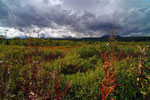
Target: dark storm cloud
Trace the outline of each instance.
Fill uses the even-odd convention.
[[[114,0],[0,0],[0,27],[7,27],[19,29],[21,31],[22,31],[34,28],[31,26],[35,26],[40,28],[37,32],[44,32],[43,29],[45,28],[56,29],[61,29],[58,32],[71,32],[78,35],[78,37],[81,33],[85,35],[95,36],[100,36],[103,34],[107,34],[112,30],[112,26],[113,27],[121,32],[119,33],[123,35],[128,35],[131,33],[137,32],[150,33],[150,31],[148,28],[150,25],[148,21],[150,21],[150,11],[149,7],[145,6],[144,8],[144,6],[137,8],[137,7],[130,4],[128,4],[129,0],[126,0],[126,3],[121,0],[118,2]],[[61,30],[63,26],[68,28],[66,29],[68,30]],[[120,3],[123,3],[127,6],[122,6],[122,4]],[[138,0],[134,0],[132,1],[136,1]],[[139,3],[136,4],[139,5]]]
[[[6,5],[5,7],[5,4],[0,0],[0,24],[5,23],[3,24],[8,23],[7,21],[8,17],[8,13],[7,9],[8,9]]]
[[[38,11],[38,9],[33,5],[29,5],[21,6],[20,7],[21,3],[15,4],[17,3],[17,0],[16,1],[16,2],[6,2],[7,4],[6,6],[3,2],[1,6],[8,9],[7,10],[6,12],[5,9],[2,9],[3,12],[7,14],[0,14],[4,17],[3,18],[1,18],[2,23],[4,21],[6,22],[2,25],[4,25],[8,27],[14,27],[20,29],[26,27],[30,27],[33,25],[40,27],[44,27],[59,28],[54,26],[53,23],[57,24],[59,26],[64,26],[69,25],[72,29],[72,31],[75,31],[84,33],[88,33],[89,30],[95,31],[102,30],[104,31],[106,28],[106,30],[110,30],[112,28],[112,24],[107,22],[105,23],[96,23],[101,19],[98,19],[94,13],[91,13],[87,11],[80,12],[76,12],[72,14],[70,10],[61,9],[61,7],[59,6],[47,6],[45,7],[47,11]],[[44,0],[45,3],[49,3],[49,1],[48,0]],[[13,4],[13,10],[12,7],[11,7]],[[11,5],[8,4],[12,3],[11,4]],[[89,2],[91,1],[86,1]]]
[[[87,27],[90,29],[96,31],[100,30],[107,31],[105,30],[109,31],[112,30],[113,26],[115,29],[119,29],[123,28],[119,25],[115,25],[114,23],[110,23],[106,22],[107,23],[95,22],[97,23],[93,23]]]

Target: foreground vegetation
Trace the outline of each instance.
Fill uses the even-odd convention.
[[[108,42],[95,42],[87,41],[89,42],[79,41],[78,42],[70,41],[46,40],[39,40],[33,39],[29,41],[27,40],[21,40],[15,39],[10,42],[10,40],[6,41],[1,40],[0,51],[0,98],[5,99],[14,99],[19,100],[23,99],[27,100],[34,99],[54,99],[58,100],[65,99],[71,99],[76,100],[80,99],[91,100],[101,99],[105,100],[111,98],[118,100],[148,100],[150,95],[150,48],[148,42],[114,42],[113,44]],[[111,87],[112,91],[108,91]],[[109,76],[114,75],[111,77]],[[110,81],[108,80],[113,79]]]

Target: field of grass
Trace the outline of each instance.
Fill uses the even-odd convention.
[[[148,42],[112,42],[114,43],[106,42],[85,42],[83,41],[79,42],[67,41],[66,43],[64,39],[63,45],[55,45],[59,43],[51,44],[36,46],[26,46],[16,44],[17,42],[13,44],[6,45],[6,43],[0,44],[0,98],[3,100],[30,100],[34,99],[45,100],[96,100],[107,100],[111,99],[122,100],[146,100],[150,99],[150,48]]]

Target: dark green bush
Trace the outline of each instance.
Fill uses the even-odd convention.
[[[87,71],[85,74],[78,72],[78,73],[67,76],[67,78],[70,82],[71,86],[70,84],[70,92],[68,96],[70,96],[67,98],[71,99],[75,99],[73,100],[78,99],[76,100],[82,99],[89,100],[94,99],[96,100],[101,98],[101,94],[99,84],[99,80],[101,80],[101,78],[103,75],[103,73],[100,67],[97,67],[95,71],[91,70]]]
[[[62,73],[67,74],[73,74],[78,72],[78,71],[82,72],[86,72],[86,71],[91,69],[95,69],[96,65],[97,67],[97,63],[98,59],[97,56],[94,56],[87,59],[80,58],[80,57],[76,55],[75,55],[70,54],[66,55],[66,57],[62,59],[59,59],[54,62],[56,66],[58,64],[60,64],[61,65]]]
[[[83,59],[89,58],[96,55],[97,57],[99,54],[99,53],[94,46],[90,46],[88,47],[81,47],[78,52],[80,56],[80,58],[85,58]]]
[[[150,62],[150,50],[148,50],[147,53],[147,62]]]
[[[53,53],[56,58],[61,57],[63,56],[62,52],[58,50],[55,50]]]
[[[125,55],[130,55],[136,57],[134,56],[138,56],[139,52],[137,48],[131,47],[125,47],[123,48]]]

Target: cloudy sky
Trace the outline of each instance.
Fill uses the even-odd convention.
[[[14,37],[24,37],[25,34],[30,35],[34,37],[38,36],[37,33],[46,38],[51,37],[65,37],[69,36],[76,37],[99,37],[108,34],[112,31],[112,26],[118,33],[118,35],[125,36],[150,36],[150,0],[0,0],[0,35],[5,35],[9,38]]]

